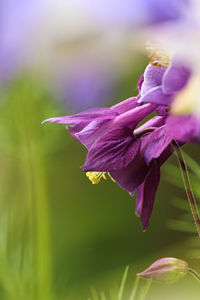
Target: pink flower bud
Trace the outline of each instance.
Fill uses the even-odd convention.
[[[150,279],[164,283],[173,283],[180,279],[186,275],[188,270],[188,266],[187,262],[184,261],[176,258],[161,258],[155,262],[148,268],[143,272],[137,274],[137,276],[147,279]]]

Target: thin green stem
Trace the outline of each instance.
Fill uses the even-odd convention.
[[[191,268],[188,268],[188,271],[191,275],[192,273],[193,278],[194,276],[199,282],[200,280],[200,276],[196,271]]]
[[[179,164],[182,174],[186,192],[190,206],[194,220],[197,230],[199,236],[200,238],[200,219],[198,210],[196,202],[191,186],[189,178],[187,166],[184,159],[182,152],[180,148],[177,144],[175,140],[173,143],[173,146],[176,152]]]

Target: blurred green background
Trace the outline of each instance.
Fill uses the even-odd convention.
[[[179,231],[170,230],[166,224],[169,219],[179,219],[180,211],[171,205],[175,196],[186,200],[184,190],[171,184],[169,179],[173,177],[174,171],[170,171],[170,164],[177,164],[174,157],[162,168],[162,176],[149,229],[143,233],[140,221],[134,214],[135,206],[135,197],[131,197],[110,180],[101,182],[97,185],[92,185],[80,169],[85,159],[86,151],[81,144],[71,138],[65,127],[55,124],[40,124],[46,118],[72,113],[48,92],[44,85],[26,74],[9,84],[6,89],[1,91],[0,130],[0,161],[1,165],[0,198],[0,299],[60,299],[79,300],[92,298],[91,291],[94,287],[98,292],[104,291],[108,297],[111,290],[118,287],[126,265],[130,266],[126,289],[131,289],[136,273],[142,271],[154,261],[160,257],[169,256],[177,257],[188,260],[193,267],[198,270],[198,261],[190,258],[188,247],[188,239],[192,234]],[[172,286],[153,284],[147,297],[148,300],[165,299],[198,299],[200,288],[195,280],[189,276]],[[144,57],[140,57],[137,64],[130,67],[122,77],[108,102],[108,106],[136,94],[136,83],[147,62]],[[198,161],[198,146],[186,146],[185,151]],[[180,174],[177,179],[182,183]]]

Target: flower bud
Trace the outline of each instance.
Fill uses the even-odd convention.
[[[166,283],[173,283],[180,279],[186,275],[188,270],[188,266],[187,262],[184,261],[176,258],[161,258],[155,262],[148,268],[143,272],[137,274],[137,276],[147,279],[151,279],[159,282]]]

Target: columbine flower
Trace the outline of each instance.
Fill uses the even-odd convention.
[[[147,279],[149,279],[160,282],[165,283],[173,283],[182,278],[187,274],[188,270],[188,266],[187,262],[176,258],[172,258],[170,257],[168,258],[162,258],[153,263],[149,268],[142,272],[137,274],[137,276]]]
[[[178,75],[180,76],[178,65],[173,65],[166,70],[166,68],[149,65],[146,69],[144,74],[139,81],[138,88],[139,93],[138,97],[128,99],[110,108],[96,108],[74,115],[49,119],[45,121],[71,125],[68,128],[72,136],[86,146],[88,152],[85,163],[82,167],[86,174],[93,184],[99,183],[101,178],[106,179],[107,174],[132,196],[137,191],[136,214],[141,217],[143,228],[144,230],[148,227],[160,178],[160,168],[172,153],[173,151],[171,144],[174,138],[179,145],[189,142],[200,142],[198,121],[191,116],[172,116],[168,111],[168,106],[173,100],[174,95],[184,88],[191,73],[186,68],[183,78],[179,79]],[[139,122],[154,111],[156,111],[158,115],[149,120],[149,121],[138,127]],[[149,100],[154,103],[144,104],[141,102]],[[163,85],[163,77],[167,84]],[[165,94],[165,89],[170,92]]]
[[[163,144],[162,151],[159,148],[161,159],[155,160],[151,153],[147,153],[148,161],[148,165],[145,161],[145,154],[149,141],[150,136],[152,135],[151,130],[163,125],[166,118],[165,116],[159,116],[154,118],[149,122],[139,128],[135,129],[138,123],[158,107],[152,104],[142,105],[137,102],[141,94],[137,97],[128,99],[110,108],[98,108],[89,110],[75,115],[49,119],[45,121],[49,122],[53,122],[65,124],[72,124],[75,126],[68,126],[68,128],[74,138],[78,140],[87,147],[88,153],[85,163],[82,168],[94,185],[102,178],[106,179],[107,172],[111,178],[132,195],[136,189],[138,193],[137,210],[137,214],[141,216],[143,224],[143,229],[147,228],[149,220],[153,207],[154,198],[160,178],[159,174],[161,165],[165,159],[162,154],[168,146]],[[138,87],[139,93],[143,82],[143,76],[139,83]],[[147,199],[147,191],[151,185],[151,192]],[[169,148],[167,153],[172,154]],[[148,200],[148,209],[146,204]]]

